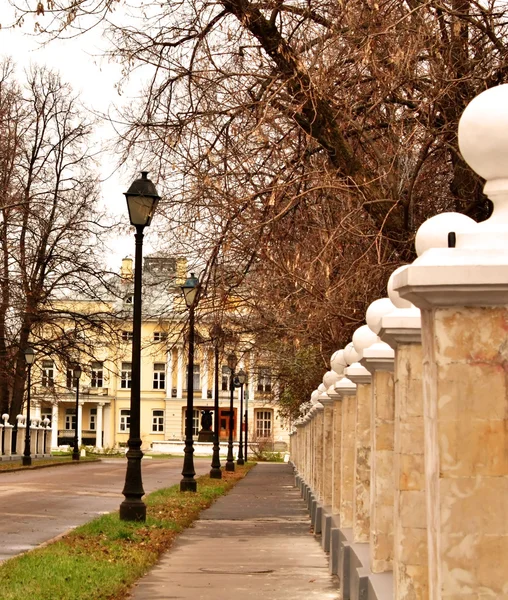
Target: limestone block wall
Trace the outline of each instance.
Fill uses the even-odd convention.
[[[340,492],[340,511],[341,527],[348,528],[353,526],[353,502],[355,487],[355,477],[354,473],[355,453],[356,395],[344,395],[342,399],[342,418],[341,441],[341,471],[340,475],[341,479]]]
[[[332,503],[332,514],[340,514],[341,506],[341,482],[342,452],[342,415],[343,411],[341,397],[334,398],[333,425],[333,434],[332,441],[333,445],[332,452]]]
[[[372,450],[371,503],[371,532],[370,539],[372,572],[377,573],[391,570],[393,557],[394,471],[393,451],[394,447],[394,388],[393,373],[386,371],[378,370],[373,373],[372,394]]]
[[[355,542],[369,542],[370,536],[370,490],[371,468],[371,385],[357,383],[355,430],[355,453],[354,472],[355,476],[353,506],[353,536]]]
[[[508,390],[507,369],[508,347],[508,310],[503,307],[460,307],[439,308],[422,312],[422,331],[424,338],[425,445],[426,450],[427,510],[429,542],[429,564],[430,598],[465,599],[485,597],[508,598],[508,421]]]
[[[395,391],[394,470],[395,509],[394,514],[394,588],[396,598],[407,600],[426,600],[428,595],[427,540],[425,488],[424,431],[422,372],[422,346],[417,343],[398,343],[394,377]]]

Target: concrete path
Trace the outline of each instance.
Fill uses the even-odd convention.
[[[337,578],[329,575],[326,555],[310,531],[310,521],[304,503],[295,487],[293,472],[289,465],[277,463],[260,463],[227,495],[221,498],[209,509],[205,511],[195,525],[184,532],[155,568],[137,584],[130,595],[131,600],[304,600],[321,599],[336,600],[340,597]]]

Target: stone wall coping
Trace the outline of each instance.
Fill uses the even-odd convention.
[[[398,309],[382,318],[382,324],[380,334],[381,340],[396,349],[398,344],[421,343],[421,314],[420,309],[414,307],[409,309]]]
[[[494,306],[508,304],[508,258],[504,249],[497,248],[481,249],[434,248],[428,250],[411,265],[400,271],[394,279],[394,287],[402,297],[407,299],[420,308],[429,309],[438,306]]]
[[[356,384],[367,384],[371,383],[371,373],[363,366],[359,363],[354,363],[344,371],[348,378]]]
[[[340,381],[335,384],[335,390],[340,396],[355,395],[356,393],[356,384],[346,377],[343,377]]]

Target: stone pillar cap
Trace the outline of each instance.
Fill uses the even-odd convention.
[[[354,363],[345,370],[346,375],[350,380],[356,384],[367,384],[371,383],[371,373],[363,366],[358,362]]]
[[[345,395],[354,395],[356,392],[356,384],[346,377],[344,377],[335,384],[334,388],[337,393],[342,396]]]
[[[388,344],[395,350],[399,343],[421,343],[421,310],[411,304],[411,308],[402,309],[398,308],[382,318],[380,337],[382,341]]]
[[[324,393],[319,396],[319,401],[324,407],[333,404],[333,400],[334,399],[329,396],[328,392]],[[333,390],[333,385],[329,387]]]
[[[430,308],[434,306],[490,306],[508,304],[508,85],[504,84],[486,90],[473,99],[465,109],[459,123],[458,134],[459,147],[463,157],[473,170],[486,180],[484,191],[494,205],[490,218],[478,224],[463,215],[436,216],[433,223],[425,222],[420,229],[416,238],[424,239],[431,236],[439,217],[444,220],[442,233],[438,244],[432,242],[413,264],[395,276],[394,286],[402,297],[410,300],[421,308]],[[455,248],[448,248],[443,239],[450,231],[455,233]]]
[[[320,412],[323,410],[324,410],[324,406],[321,401],[318,401],[314,406],[313,408],[315,412],[315,413]]]
[[[383,342],[378,342],[364,351],[364,356],[361,362],[371,373],[377,370],[386,370],[390,371],[393,370],[395,351],[387,344]]]

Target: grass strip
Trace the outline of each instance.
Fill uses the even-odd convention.
[[[81,457],[79,461],[72,461],[72,456],[63,456],[46,459],[32,459],[32,466],[23,466],[20,460],[8,461],[0,461],[0,472],[5,471],[15,471],[42,468],[40,467],[56,466],[62,464],[77,464],[83,462],[96,462],[101,459],[94,457]]]
[[[237,467],[234,472],[223,472],[223,478],[219,480],[211,479],[207,476],[198,477],[198,493],[181,493],[178,485],[153,492],[145,498],[147,509],[147,519],[145,523],[128,522],[120,521],[118,513],[104,515],[76,529],[53,543],[11,559],[0,565],[1,600],[12,600],[122,600],[126,598],[130,587],[156,563],[161,554],[170,547],[178,533],[198,518],[201,511],[209,506],[219,497],[227,493],[236,482],[245,476],[254,463]]]

